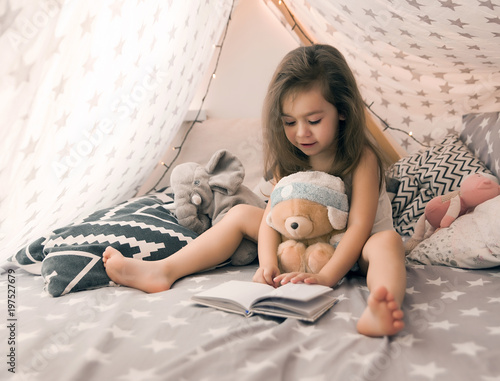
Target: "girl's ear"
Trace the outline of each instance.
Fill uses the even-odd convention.
[[[346,120],[345,115],[341,114],[339,114],[339,120],[345,121]]]

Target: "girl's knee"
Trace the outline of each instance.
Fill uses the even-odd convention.
[[[232,207],[228,211],[224,217],[226,219],[230,219],[235,223],[244,222],[245,220],[252,219],[250,220],[258,219],[260,224],[260,220],[264,213],[264,209],[262,209],[252,205],[243,204],[239,204]]]
[[[229,215],[235,217],[243,217],[251,215],[257,213],[261,210],[261,215],[264,211],[264,210],[254,206],[246,204],[238,204],[233,206],[228,210],[228,211],[226,215]]]
[[[243,204],[239,204],[230,208],[224,216],[222,220],[231,221],[231,223],[238,223],[246,218],[250,215],[252,206],[247,205]]]
[[[400,235],[396,231],[392,230],[385,230],[387,231],[382,231],[375,234],[371,236],[367,242],[369,244],[379,246],[388,246],[386,245],[395,246],[402,246],[402,239]]]
[[[379,256],[382,255],[393,255],[404,258],[404,248],[401,236],[397,232],[393,230],[388,230],[379,232],[371,236],[366,243],[363,249],[362,254],[362,259],[369,261],[370,260],[370,256],[375,255]]]
[[[229,225],[234,228],[236,228],[245,235],[255,240],[257,239],[258,231],[264,211],[263,209],[251,205],[243,204],[239,204],[230,208],[229,210],[223,218],[224,224]]]

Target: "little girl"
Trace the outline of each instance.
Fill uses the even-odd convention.
[[[295,49],[286,55],[273,76],[266,97],[263,115],[265,150],[265,169],[273,174],[275,183],[283,177],[298,171],[308,170],[323,171],[343,178],[348,191],[350,206],[347,229],[333,256],[317,274],[303,273],[280,273],[277,262],[277,248],[280,241],[279,233],[267,225],[266,219],[270,206],[263,210],[247,205],[238,205],[232,208],[222,220],[175,254],[156,262],[143,261],[124,257],[114,248],[108,247],[102,256],[107,273],[114,282],[148,292],[157,292],[169,289],[178,278],[215,266],[228,259],[244,237],[258,242],[259,267],[252,280],[266,283],[276,287],[289,281],[334,286],[355,266],[365,275],[370,293],[365,310],[357,323],[358,332],[370,336],[394,335],[404,328],[402,307],[406,285],[403,241],[393,228],[390,203],[383,184],[383,159],[367,133],[364,105],[353,75],[341,53],[333,47],[325,45],[314,45]]]

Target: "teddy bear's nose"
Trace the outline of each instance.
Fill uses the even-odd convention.
[[[304,239],[308,238],[309,234],[313,231],[314,227],[313,223],[306,217],[302,216],[293,216],[287,218],[284,223],[285,230],[289,234],[289,238],[298,239]]]

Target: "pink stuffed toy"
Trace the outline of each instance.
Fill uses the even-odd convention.
[[[460,216],[473,211],[476,206],[499,195],[500,195],[500,186],[497,179],[493,176],[479,173],[469,175],[463,180],[459,190],[440,196],[435,197],[427,203],[424,214],[420,217],[415,226],[415,232],[411,239],[406,242],[405,247],[407,254],[419,243],[427,238],[440,228],[447,228]],[[426,220],[431,227],[426,231]]]

